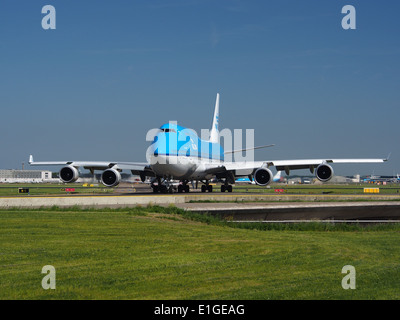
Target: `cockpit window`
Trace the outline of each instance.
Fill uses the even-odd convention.
[[[171,132],[176,133],[176,130],[175,129],[165,128],[164,129],[160,129],[164,132]]]

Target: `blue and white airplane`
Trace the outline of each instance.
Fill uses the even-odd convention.
[[[175,190],[173,181],[180,181],[177,192],[189,192],[189,182],[204,183],[201,187],[202,192],[213,192],[213,186],[209,183],[211,179],[216,178],[224,181],[221,187],[221,192],[232,192],[232,185],[237,177],[247,177],[256,184],[260,186],[266,186],[272,182],[273,174],[269,168],[275,167],[277,171],[285,171],[288,176],[291,170],[308,169],[322,182],[328,182],[332,177],[334,172],[330,164],[335,163],[383,163],[388,159],[333,159],[329,158],[321,159],[257,161],[245,161],[233,162],[224,160],[224,154],[250,150],[251,149],[236,150],[225,152],[219,142],[219,93],[217,95],[212,126],[209,139],[205,140],[200,139],[194,131],[170,122],[161,126],[146,153],[147,163],[126,162],[80,161],[58,161],[34,162],[32,154],[29,159],[29,164],[33,166],[45,166],[54,165],[63,166],[59,173],[61,181],[65,183],[75,182],[79,177],[79,167],[89,169],[93,174],[95,170],[102,170],[101,181],[105,186],[112,187],[117,186],[121,180],[121,174],[122,170],[128,170],[135,175],[140,175],[142,182],[148,177],[153,177],[152,184],[153,192],[171,193]],[[255,149],[272,146],[273,145],[250,148]]]
[[[385,183],[383,182],[390,183],[398,183],[400,182],[400,178],[398,173],[397,176],[398,177],[390,176],[377,176],[373,174],[373,175],[370,176],[363,179],[361,180],[366,183]]]

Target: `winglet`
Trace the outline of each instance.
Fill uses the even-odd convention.
[[[384,161],[388,161],[391,155],[391,152],[390,152],[387,157],[388,158],[384,159]]]
[[[217,93],[215,108],[214,113],[213,121],[211,130],[210,135],[210,142],[213,143],[218,143],[219,137],[219,128],[218,130],[219,124],[219,93]]]
[[[34,162],[33,160],[33,156],[31,155],[30,154],[28,163],[30,164]]]

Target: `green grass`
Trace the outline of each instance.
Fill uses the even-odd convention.
[[[230,224],[213,217],[184,212],[176,207],[156,207],[123,209],[65,209],[53,208],[38,210],[0,210],[0,299],[400,299],[400,225],[390,225],[368,227],[323,224],[271,225],[264,231],[259,224],[239,225]],[[343,275],[340,270],[346,265],[354,265],[357,273],[357,290],[344,290],[341,286]],[[44,290],[41,286],[43,265],[53,265],[56,270],[56,290]]]

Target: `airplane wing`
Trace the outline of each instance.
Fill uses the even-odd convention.
[[[108,161],[55,161],[37,162],[33,160],[33,156],[30,154],[29,160],[29,164],[33,166],[50,166],[54,165],[65,166],[71,166],[77,168],[82,167],[91,171],[92,173],[95,170],[104,170],[112,168],[118,170],[129,170],[135,175],[140,175],[144,173],[149,176],[155,176],[151,169],[148,165],[148,163],[130,162]]]
[[[227,162],[222,165],[228,171],[234,170],[237,171],[253,169],[253,170],[262,167],[275,167],[279,171],[286,171],[287,175],[290,170],[304,169],[308,169],[312,170],[324,163],[335,163],[346,164],[356,163],[360,164],[365,163],[382,163],[388,160],[386,159],[306,159],[302,160],[280,160],[266,161],[244,162]]]
[[[274,166],[279,171],[285,171],[288,175],[291,170],[305,169],[309,169],[313,173],[315,168],[322,164],[329,164],[333,163],[340,164],[351,164],[374,163],[382,163],[388,160],[386,159],[306,159],[302,160],[285,160],[267,161],[267,167]]]
[[[291,170],[308,169],[313,173],[315,169],[321,165],[338,164],[351,164],[374,163],[383,163],[389,159],[331,159],[327,158],[325,159],[314,159],[292,160],[278,160],[266,161],[244,162],[227,162],[220,164],[210,164],[206,171],[211,174],[215,174],[221,177],[230,177],[251,176],[259,168],[263,168],[267,169],[271,167],[275,167],[277,171],[285,171],[288,176]]]

